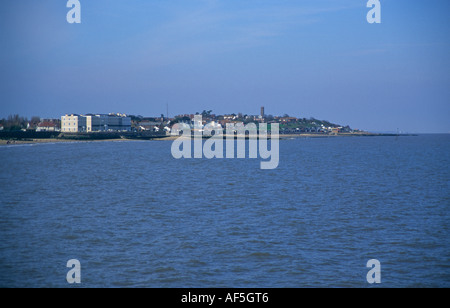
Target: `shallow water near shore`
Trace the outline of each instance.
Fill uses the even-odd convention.
[[[67,260],[78,259],[81,263],[81,287],[373,287],[366,282],[368,259],[378,259],[381,264],[381,287],[450,287],[450,195],[450,135],[420,135],[407,137],[303,138],[280,140],[280,164],[275,170],[260,170],[260,159],[174,159],[170,153],[171,141],[94,142],[0,146],[0,267],[0,287],[73,287],[66,282]]]

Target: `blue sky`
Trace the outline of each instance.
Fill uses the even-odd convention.
[[[440,132],[450,132],[450,32],[450,0],[381,0],[382,24],[370,24],[366,22],[367,0],[172,0],[168,1],[140,0],[113,1],[109,0],[80,0],[82,24],[69,24],[66,20],[66,0],[5,0],[0,5],[0,118],[17,113],[25,116],[58,117],[66,113],[101,113],[118,112],[150,116],[164,114],[168,103],[170,115],[200,112],[205,109],[218,114],[238,112],[257,115],[262,105],[268,114],[318,118],[370,131]]]

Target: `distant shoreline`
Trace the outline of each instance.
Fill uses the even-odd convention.
[[[51,138],[45,138],[16,140],[12,140],[0,139],[0,146],[12,145],[35,144],[56,143],[99,142],[108,142],[145,141],[171,141],[176,140],[180,136],[166,136],[164,137],[153,138],[145,139],[122,138],[102,139],[73,139]],[[286,139],[301,138],[318,138],[341,137],[365,137],[388,136],[392,137],[403,136],[417,136],[417,134],[389,134],[367,133],[343,133],[339,134],[280,134],[279,137],[280,140]],[[223,138],[225,139],[228,136],[224,134]],[[209,137],[203,137],[208,139]],[[270,138],[270,135],[267,137]]]
[[[98,142],[118,142],[141,141],[155,141],[162,140],[160,141],[174,140],[179,137],[173,136],[168,136],[166,137],[151,139],[124,139],[120,138],[116,139],[89,139],[85,140],[69,139],[58,139],[54,138],[44,139],[17,140],[0,140],[0,146],[14,145],[35,144],[58,143],[75,143]]]
[[[19,140],[0,140],[0,146],[11,145],[35,144],[56,143],[75,143],[96,142],[127,141],[131,141],[131,139],[113,139],[91,140],[80,140],[60,139],[50,138],[48,139],[41,139]]]

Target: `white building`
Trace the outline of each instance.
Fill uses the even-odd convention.
[[[55,132],[60,131],[58,124],[52,121],[46,121],[44,120],[39,123],[36,128],[36,132]]]
[[[131,118],[124,115],[81,115],[74,114],[70,115],[66,115],[61,117],[61,132],[96,132],[119,131],[131,131]]]
[[[86,124],[86,117],[76,114],[72,114],[70,115],[66,115],[61,117],[61,131],[64,132],[85,132],[87,131]]]

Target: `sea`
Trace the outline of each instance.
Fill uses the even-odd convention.
[[[261,159],[175,159],[171,153],[172,141],[84,142],[0,146],[0,287],[115,288],[311,288],[319,287],[356,288],[450,287],[450,133],[411,136],[295,138],[279,141],[279,167],[266,171],[260,168]],[[67,282],[72,270],[68,260],[79,260],[79,284]],[[378,260],[378,283],[369,283],[369,276],[374,277],[369,260]]]

